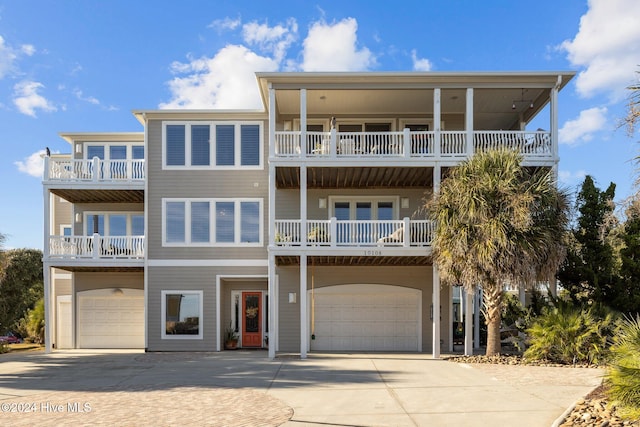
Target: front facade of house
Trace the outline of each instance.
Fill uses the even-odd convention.
[[[45,207],[45,298],[47,318],[47,348],[143,348],[149,351],[224,351],[227,330],[235,332],[241,348],[268,348],[270,358],[279,353],[299,353],[302,358],[310,351],[382,351],[431,352],[435,356],[454,347],[454,330],[464,304],[467,318],[472,318],[473,297],[461,298],[457,289],[441,286],[430,252],[434,227],[421,207],[438,189],[448,170],[478,151],[504,146],[521,152],[525,166],[558,169],[558,93],[574,75],[566,72],[510,73],[257,73],[257,79],[265,111],[167,110],[133,111],[145,131],[138,133],[71,133],[61,135],[71,144],[70,154],[45,157],[44,189]]]

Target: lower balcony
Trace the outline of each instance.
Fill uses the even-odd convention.
[[[275,227],[274,246],[279,247],[301,246],[310,247],[336,247],[349,248],[370,247],[393,248],[430,247],[435,229],[433,221],[427,220],[412,220],[408,218],[401,220],[338,220],[334,217],[329,220],[306,220],[304,226],[302,220],[275,220]]]
[[[51,259],[80,260],[143,260],[145,256],[145,236],[103,236],[95,234],[91,236],[50,236],[48,256]]]

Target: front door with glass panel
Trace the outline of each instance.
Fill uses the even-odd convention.
[[[262,347],[262,292],[243,292],[242,295],[243,322],[242,329],[242,347]]]

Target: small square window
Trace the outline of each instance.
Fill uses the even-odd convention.
[[[162,339],[202,339],[202,320],[203,304],[202,291],[162,291]]]

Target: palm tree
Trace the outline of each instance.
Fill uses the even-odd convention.
[[[503,291],[506,282],[524,284],[547,278],[556,272],[564,257],[566,228],[568,223],[568,195],[557,189],[549,169],[521,167],[521,155],[512,151],[498,150],[479,153],[452,170],[449,176],[443,180],[439,193],[428,207],[437,225],[433,246],[434,261],[438,266],[442,281],[450,285],[461,284],[470,292],[480,285],[483,292],[484,312],[488,331],[486,356],[500,354],[500,328]]]

